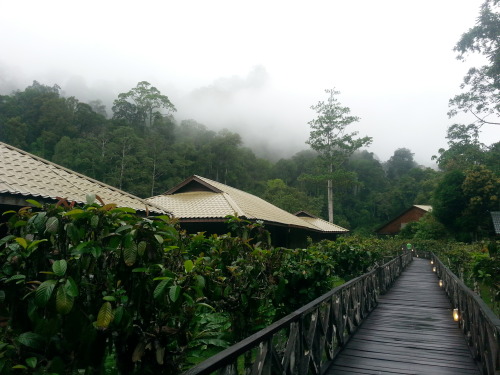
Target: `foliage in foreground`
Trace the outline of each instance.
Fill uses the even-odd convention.
[[[19,370],[29,373],[154,373],[161,372],[175,374],[227,347],[319,296],[345,280],[362,274],[389,252],[382,246],[371,252],[363,250],[379,241],[350,238],[310,245],[309,249],[284,249],[271,247],[269,234],[260,223],[253,223],[233,217],[228,224],[233,234],[207,236],[203,233],[189,235],[182,231],[166,216],[140,218],[133,210],[102,202],[99,198],[89,196],[87,204],[77,208],[62,199],[57,205],[42,206],[30,200],[38,209],[24,208],[17,212],[7,212],[9,234],[0,241],[0,372],[7,375]]]

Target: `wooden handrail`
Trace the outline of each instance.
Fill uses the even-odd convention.
[[[473,358],[477,361],[483,374],[492,375],[500,375],[500,320],[480,297],[468,287],[447,267],[442,262],[435,254],[431,253],[431,258],[434,263],[438,277],[443,281],[443,287],[450,300],[453,309],[458,309],[458,324],[464,334]]]
[[[395,280],[412,260],[412,252],[404,252],[403,254],[363,275],[349,281],[325,294],[271,325],[201,363],[185,372],[184,375],[208,375],[215,372],[220,375],[246,374],[250,375],[267,374],[323,374],[328,368],[331,362],[364,320],[377,304],[379,295],[385,293]]]

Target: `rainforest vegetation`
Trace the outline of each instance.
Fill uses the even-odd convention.
[[[327,90],[328,99],[312,106],[318,116],[311,121],[310,149],[299,150],[291,157],[273,161],[260,157],[244,145],[241,135],[229,130],[215,132],[195,120],[177,120],[175,103],[145,80],[116,98],[110,111],[98,100],[85,103],[74,97],[65,97],[57,85],[37,83],[0,97],[0,140],[93,178],[144,198],[160,194],[195,173],[255,194],[292,213],[303,209],[351,230],[351,234],[332,241],[311,242],[305,249],[274,248],[263,224],[228,216],[228,234],[185,233],[169,216],[145,217],[89,194],[85,205],[75,206],[63,199],[49,206],[29,200],[31,206],[3,213],[2,220],[8,234],[0,240],[0,374],[19,373],[48,374],[121,374],[178,373],[273,322],[338,285],[370,270],[400,251],[402,243],[409,241],[417,248],[435,252],[445,264],[488,302],[498,315],[500,296],[498,241],[494,236],[490,211],[500,211],[500,141],[489,145],[479,142],[482,126],[499,126],[500,61],[498,0],[485,0],[476,25],[463,35],[455,47],[459,59],[476,52],[487,58],[484,66],[471,68],[462,85],[462,92],[450,100],[450,119],[464,112],[473,116],[474,123],[450,125],[447,134],[448,147],[436,151],[437,170],[417,165],[409,148],[399,147],[387,161],[380,161],[375,154],[363,149],[376,134],[359,136],[345,128],[358,118],[339,102],[337,90]],[[419,221],[406,226],[396,238],[374,238],[373,230],[414,204],[431,204],[434,210]]]
[[[128,92],[120,94],[114,102],[112,116],[106,116],[106,109],[98,102],[84,103],[73,97],[62,97],[58,85],[48,86],[35,81],[32,85],[9,95],[0,96],[0,140],[66,167],[141,197],[147,197],[161,194],[193,174],[204,176],[257,195],[290,212],[305,210],[324,218],[329,218],[326,180],[333,180],[335,223],[359,233],[370,233],[382,224],[414,204],[434,204],[447,230],[469,241],[492,231],[488,211],[499,207],[494,198],[498,191],[500,144],[484,145],[479,142],[479,128],[475,125],[452,125],[448,133],[449,149],[439,151],[438,163],[440,170],[419,166],[414,160],[412,151],[403,147],[396,150],[389,160],[382,162],[372,153],[357,147],[341,157],[335,156],[335,171],[330,172],[321,151],[304,148],[291,157],[273,162],[259,157],[244,145],[239,134],[226,130],[215,132],[194,120],[175,121],[175,104],[147,82],[140,82]],[[363,143],[370,142],[366,136]]]
[[[166,373],[177,374],[281,318],[345,281],[365,273],[401,251],[401,239],[381,239],[352,236],[311,244],[305,249],[272,248],[266,229],[260,224],[228,216],[229,234],[221,235],[189,234],[181,230],[168,216],[142,217],[129,208],[119,208],[112,204],[102,205],[90,194],[85,205],[76,208],[63,199],[57,204],[43,206],[35,201],[29,201],[37,209],[25,208],[3,214],[8,218],[9,234],[0,241],[0,373],[67,374],[85,373],[132,374]],[[474,288],[479,282],[492,293],[496,291],[494,271],[498,264],[492,246],[489,255],[483,243],[468,245],[431,240],[414,240],[415,247],[434,251],[450,267]]]

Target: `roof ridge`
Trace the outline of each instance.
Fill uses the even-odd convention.
[[[225,199],[231,207],[234,210],[238,217],[242,217],[243,216],[249,218],[245,213],[239,206],[231,197],[228,193],[224,192],[215,194],[222,194]]]
[[[254,195],[245,191],[234,187],[223,183],[218,181],[212,180],[208,178],[197,175],[193,175],[196,177],[204,181],[205,182],[210,184],[213,185],[213,183],[217,184],[222,185],[230,189],[239,191],[246,194],[252,195]],[[221,190],[222,189],[218,188],[215,186],[212,187],[219,189],[217,190]],[[225,193],[227,193],[227,191],[223,190],[222,191]]]

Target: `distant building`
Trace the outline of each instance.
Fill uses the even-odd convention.
[[[383,235],[395,235],[399,233],[408,223],[416,222],[420,220],[424,215],[432,210],[432,206],[428,205],[414,205],[408,209],[395,218],[376,230],[376,233]]]
[[[4,143],[0,142],[0,213],[9,210],[16,210],[22,207],[29,206],[25,199],[32,199],[42,203],[55,203],[61,198],[79,203],[86,203],[87,194],[96,194],[106,203],[114,203],[121,207],[129,207],[144,213],[148,212],[160,214],[165,212],[140,198],[103,183],[80,174]]]
[[[500,236],[500,211],[493,211],[491,212],[490,212],[492,219],[494,232],[496,236]]]
[[[194,175],[163,194],[145,200],[150,203],[172,213],[173,217],[178,219],[181,226],[191,233],[202,232],[222,234],[229,232],[226,223],[228,215],[235,216],[252,221],[262,220],[266,229],[271,232],[272,241],[275,246],[292,247],[302,247],[306,245],[308,236],[314,240],[327,239],[334,239],[338,234],[348,233],[347,229],[327,222],[303,211],[294,215],[277,207],[258,197],[243,191],[203,177]]]

